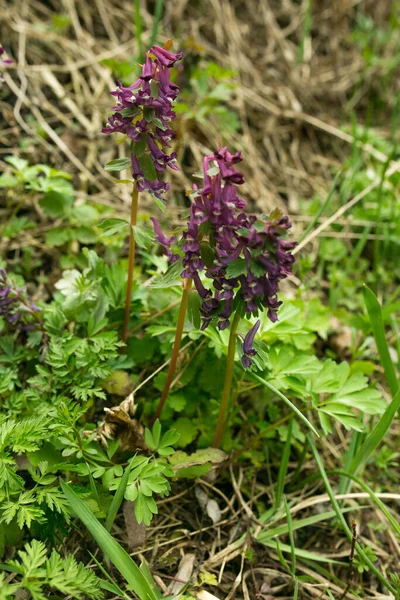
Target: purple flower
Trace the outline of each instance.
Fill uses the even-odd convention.
[[[151,216],[151,220],[153,224],[154,231],[156,235],[156,239],[160,244],[163,248],[164,252],[169,258],[172,264],[180,258],[179,254],[174,254],[171,249],[171,247],[175,240],[175,236],[171,236],[171,238],[168,238],[162,233],[160,225],[157,219]]]
[[[0,61],[3,65],[7,65],[12,63],[13,61],[9,59],[6,59],[2,58],[3,55],[5,51],[4,47],[0,45]]]
[[[205,157],[203,162],[204,178],[202,190],[194,186],[193,198],[187,230],[183,233],[184,241],[182,248],[184,253],[182,277],[193,277],[202,301],[201,311],[204,329],[213,319],[217,320],[217,328],[222,329],[227,328],[233,309],[233,298],[237,295],[247,316],[256,315],[265,307],[270,320],[275,321],[280,303],[277,298],[280,280],[286,277],[290,272],[294,258],[290,252],[295,244],[281,239],[291,225],[288,218],[277,213],[268,221],[259,219],[255,216],[244,214],[245,202],[237,196],[237,185],[241,185],[244,181],[243,175],[236,169],[236,165],[242,160],[240,152],[232,154],[224,147],[212,155]],[[199,273],[205,266],[200,253],[200,239],[204,239],[204,235],[208,236],[208,243],[212,264],[207,264],[205,275],[211,280],[213,290],[206,294],[196,281],[200,281]]]
[[[179,87],[170,80],[170,69],[176,62],[182,58],[182,53],[173,54],[167,49],[154,46],[147,53],[140,77],[129,86],[125,88],[119,81],[117,89],[110,93],[116,98],[116,104],[113,109],[114,113],[109,117],[107,126],[101,130],[104,134],[120,133],[125,135],[135,143],[141,143],[146,134],[146,143],[145,154],[151,158],[156,170],[162,172],[168,167],[175,171],[179,169],[176,163],[176,153],[167,154],[164,149],[169,148],[174,134],[169,125],[176,115],[171,107],[179,92]],[[150,181],[144,177],[143,170],[140,164],[142,159],[134,154],[135,149],[133,145],[132,158],[133,178],[136,182],[139,191],[147,190],[158,198],[165,200],[163,193],[170,187],[157,179]]]
[[[253,362],[252,358],[256,355],[256,351],[253,347],[254,339],[257,332],[260,326],[260,320],[258,320],[252,328],[248,332],[245,337],[242,345],[243,355],[241,359],[242,364],[245,369],[249,368]]]
[[[178,61],[182,59],[183,53],[181,52],[174,54],[165,49],[155,45],[150,48],[149,52],[154,55],[159,62],[163,67],[171,67]]]
[[[27,297],[24,288],[17,288],[15,284],[8,278],[7,273],[5,269],[0,269],[0,315],[6,318],[7,322],[11,325],[18,331],[26,331],[34,329],[39,325],[38,319],[32,320],[36,313],[41,310]]]

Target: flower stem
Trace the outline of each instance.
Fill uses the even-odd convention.
[[[188,294],[192,285],[192,279],[189,278],[183,281],[183,289],[177,323],[175,338],[168,371],[167,376],[160,400],[156,410],[151,420],[150,425],[154,423],[156,419],[160,417],[162,411],[168,396],[168,395],[176,368],[177,361],[179,354],[183,330],[187,308],[188,298]]]
[[[138,192],[136,183],[133,184],[130,223],[130,236],[129,251],[128,274],[124,317],[124,321],[122,335],[122,339],[126,344],[128,337],[128,333],[130,312],[133,278],[133,274],[135,263],[135,241],[134,232],[131,226],[135,226],[137,221],[138,199]]]
[[[236,312],[233,319],[230,329],[230,334],[229,338],[227,359],[224,386],[220,409],[216,428],[212,444],[212,447],[219,448],[222,442],[223,436],[225,432],[227,412],[233,376],[235,352],[236,346],[236,338],[237,328],[240,320],[240,316],[238,312]]]

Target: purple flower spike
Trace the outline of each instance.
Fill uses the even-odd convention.
[[[245,369],[249,368],[253,362],[252,358],[256,355],[256,351],[253,347],[254,339],[257,332],[260,326],[260,320],[258,320],[245,336],[244,341],[242,345],[243,355],[241,359],[242,364]]]
[[[101,131],[106,134],[119,133],[125,135],[135,143],[141,142],[144,134],[146,135],[147,146],[145,150],[146,159],[150,157],[156,170],[161,173],[168,167],[173,170],[179,170],[176,161],[176,153],[167,154],[164,150],[169,147],[174,134],[169,124],[176,116],[171,106],[179,93],[179,87],[170,80],[170,69],[176,61],[182,59],[182,53],[173,54],[164,48],[153,46],[146,54],[145,62],[142,66],[142,72],[139,78],[129,86],[125,88],[119,81],[117,89],[110,93],[116,98],[116,104],[113,109],[113,114],[108,119],[108,125]],[[163,194],[169,189],[169,185],[157,179],[150,181],[144,177],[143,169],[144,159],[135,155],[135,145],[132,145],[132,164],[133,178],[140,192],[146,190],[158,198],[164,200]]]

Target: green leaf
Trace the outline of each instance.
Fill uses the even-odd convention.
[[[157,419],[154,424],[152,430],[152,434],[155,445],[155,449],[159,447],[161,431],[161,425],[159,419]]]
[[[162,211],[163,212],[165,212],[166,208],[166,202],[156,196],[155,195],[155,194],[150,192],[153,199],[158,209]]]
[[[382,309],[375,295],[368,287],[364,285],[363,290],[364,300],[367,308],[370,321],[379,354],[385,373],[386,379],[393,397],[395,396],[399,388],[399,383],[396,374],[395,368],[390,355],[385,333],[382,316]]]
[[[184,447],[191,443],[195,438],[197,434],[197,429],[189,418],[185,417],[180,417],[182,418],[177,419],[174,425],[176,429],[176,433],[178,437],[174,443],[178,442],[178,447]]]
[[[75,513],[81,520],[87,528],[102,550],[125,578],[132,590],[138,595],[141,600],[161,600],[162,596],[153,580],[149,582],[147,576],[144,576],[140,569],[127,553],[100,523],[86,505],[64,481],[60,480],[60,484],[63,492]]]
[[[131,225],[132,229],[134,233],[135,241],[138,246],[142,248],[148,249],[154,242],[155,238],[153,231],[149,229],[135,225]]]
[[[349,473],[352,475],[356,474],[360,467],[365,463],[381,442],[395,417],[397,412],[400,408],[400,390],[399,390],[374,428],[367,437],[352,461],[349,468]]]
[[[19,181],[16,177],[10,175],[2,174],[0,177],[0,188],[4,188],[5,187],[10,188],[15,187],[18,185]]]
[[[106,171],[111,172],[118,172],[131,167],[131,162],[129,158],[125,157],[121,158],[115,159],[107,163],[105,167],[104,167]]]
[[[181,258],[171,265],[164,274],[158,277],[151,285],[151,287],[156,289],[160,288],[162,289],[175,286],[180,284],[182,280],[180,276],[183,270],[182,259]]]
[[[28,163],[28,161],[24,159],[14,156],[8,156],[4,158],[4,160],[13,166],[17,171],[21,171],[27,167]]]
[[[317,431],[314,427],[303,414],[291,401],[272,385],[268,382],[256,374],[248,371],[247,375],[249,378],[260,383],[266,387],[271,391],[281,398],[296,414],[305,425],[318,437],[320,436]]]
[[[215,252],[207,242],[201,242],[200,247],[200,251],[201,257],[205,264],[207,268],[211,268],[214,263],[215,257]]]
[[[147,140],[145,135],[142,135],[140,140],[136,142],[132,141],[131,144],[131,150],[134,156],[138,157],[142,157],[146,149],[147,145]]]
[[[239,258],[229,263],[226,272],[226,277],[229,278],[234,278],[247,273],[247,265],[245,259],[241,258]]]
[[[157,446],[151,432],[148,428],[145,428],[145,441],[147,446],[152,450],[156,450]]]
[[[152,158],[147,154],[143,154],[139,159],[139,163],[140,167],[143,172],[145,178],[150,181],[153,181],[157,179],[157,172],[154,165]]]
[[[290,419],[288,426],[287,436],[280,464],[276,489],[276,493],[274,505],[276,509],[279,509],[282,500],[284,489],[284,485],[288,467],[290,455],[292,439],[293,419]]]
[[[201,324],[200,311],[201,303],[201,299],[197,291],[198,290],[189,290],[188,294],[187,317],[196,329],[199,329]]]
[[[45,240],[47,245],[57,247],[62,245],[73,238],[73,228],[61,227],[59,228],[54,228],[47,232]]]
[[[44,211],[47,215],[53,218],[60,218],[66,216],[73,203],[73,197],[64,194],[59,192],[53,191],[49,191],[39,200],[39,204]]]
[[[133,459],[131,459],[127,466],[123,475],[119,482],[118,486],[110,506],[105,523],[105,527],[108,532],[110,531],[116,516],[124,498],[125,493],[127,486],[131,469]]]
[[[128,222],[123,219],[117,218],[109,218],[102,221],[98,226],[100,229],[104,230],[101,236],[106,236],[108,237],[117,233],[119,234],[123,233],[125,234],[124,230],[129,228]]]

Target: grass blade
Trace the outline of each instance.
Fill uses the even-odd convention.
[[[312,438],[308,433],[308,440],[323,481],[328,495],[337,518],[341,524],[350,542],[352,539],[352,533],[343,515],[337,500],[336,499],[329,481],[320,456]],[[385,587],[394,595],[396,592],[392,585],[386,580],[374,565],[362,549],[360,545],[356,542],[355,545],[355,549],[357,553],[382,584]]]
[[[297,558],[309,561],[341,565],[346,567],[346,563],[306,550],[295,548],[294,550]],[[262,542],[264,546],[273,549],[278,552],[282,553],[283,552],[291,554],[292,550],[291,546],[287,544],[281,543],[276,539],[274,540],[269,540]],[[285,568],[290,572],[290,569],[285,559],[286,564]],[[278,546],[279,552],[277,549]]]
[[[285,403],[299,418],[318,438],[319,435],[316,429],[296,406],[283,394],[271,384],[264,379],[258,375],[254,373],[248,373],[249,378],[260,383],[274,393],[285,402]]]
[[[318,220],[325,211],[329,204],[332,198],[334,192],[336,188],[336,184],[338,179],[341,174],[340,170],[336,175],[332,185],[329,191],[328,195],[323,203],[322,203],[314,217],[305,230],[299,239],[299,244],[303,240],[314,227]]]
[[[400,389],[395,395],[382,416],[372,431],[369,433],[361,447],[351,462],[348,471],[351,475],[355,474],[358,470],[367,460],[378,446],[384,437],[392,422],[397,412],[400,408]]]
[[[291,558],[292,562],[291,573],[295,578],[296,568],[296,559],[294,539],[292,517],[288,505],[286,497],[284,497],[284,504],[287,520],[289,536],[290,545],[291,549]]]
[[[64,481],[60,480],[60,485],[63,492],[74,512],[87,528],[102,550],[127,581],[131,589],[138,595],[141,600],[160,600],[162,597],[154,581],[154,586],[150,585],[147,578],[128,554],[101,524],[86,505],[69,486]]]
[[[134,13],[135,35],[137,40],[138,46],[138,62],[142,62],[144,59],[143,49],[142,30],[142,22],[140,8],[140,0],[134,0]]]
[[[290,454],[292,433],[293,425],[293,420],[291,419],[288,424],[287,437],[284,448],[281,462],[278,475],[277,488],[275,500],[275,508],[279,509],[282,499],[284,488],[284,483],[287,472]]]
[[[385,375],[391,394],[394,397],[399,389],[399,385],[393,363],[390,356],[388,345],[386,340],[381,307],[377,298],[373,292],[368,287],[364,285],[363,290],[364,299],[367,309],[373,333],[378,350],[382,365],[384,369]]]
[[[164,0],[156,0],[156,4],[154,10],[153,24],[151,34],[149,46],[152,47],[157,41],[158,30],[160,21],[161,21],[164,4]]]
[[[304,528],[304,527],[313,526],[317,523],[330,520],[335,517],[335,512],[331,510],[325,512],[316,514],[305,518],[296,520],[291,526],[293,531]],[[259,543],[263,543],[270,540],[279,535],[285,535],[289,533],[288,524],[284,524],[268,529],[263,529],[256,538]],[[354,511],[354,506],[343,508],[342,513]],[[360,506],[357,509],[369,508],[370,505]]]
[[[122,503],[128,482],[131,469],[132,459],[129,463],[120,481],[117,489],[110,506],[105,523],[105,527],[107,531],[110,531],[118,511]]]
[[[390,523],[397,534],[400,535],[400,525],[396,519],[392,516],[390,512],[386,506],[375,494],[368,485],[363,482],[358,478],[343,471],[334,471],[333,473],[339,474],[352,480],[367,493],[370,495],[371,499],[382,511]],[[361,509],[361,506],[357,507]]]

